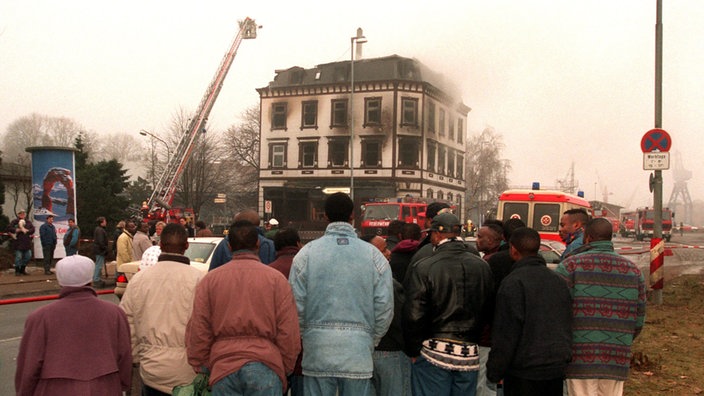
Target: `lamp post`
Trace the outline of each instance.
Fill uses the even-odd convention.
[[[156,184],[155,164],[156,160],[155,155],[155,140],[157,140],[164,144],[167,150],[167,165],[170,160],[171,156],[170,148],[167,143],[163,139],[156,135],[143,129],[138,133],[141,135],[150,137],[152,155],[151,156],[151,169],[152,185],[155,186]]]
[[[358,28],[355,36],[350,38],[351,46],[350,86],[350,96],[349,100],[350,116],[350,150],[349,148],[350,156],[349,160],[350,170],[350,197],[354,203],[354,142],[355,138],[354,123],[354,107],[353,103],[354,95],[354,71],[355,49],[354,47],[355,43],[360,44],[366,43],[367,39],[363,34],[362,28]]]

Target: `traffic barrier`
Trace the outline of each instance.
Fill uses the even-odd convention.
[[[0,305],[5,305],[23,303],[43,301],[50,300],[58,299],[60,295],[58,293],[53,295],[48,295],[28,297],[10,299],[0,300]],[[109,289],[107,290],[96,290],[97,295],[113,294],[115,289]]]
[[[652,290],[662,290],[664,286],[664,269],[663,269],[665,245],[663,239],[659,238],[652,238],[650,244],[650,282]]]

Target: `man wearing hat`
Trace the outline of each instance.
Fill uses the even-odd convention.
[[[270,239],[273,240],[275,235],[276,235],[279,230],[279,222],[275,218],[271,218],[266,224],[266,231],[264,234],[265,237]]]
[[[28,275],[25,269],[32,256],[32,248],[33,244],[32,239],[35,229],[31,222],[26,217],[26,213],[24,210],[20,210],[17,214],[17,218],[10,223],[7,230],[11,235],[13,239],[11,245],[15,251],[15,276],[24,275]]]
[[[78,255],[72,255],[58,261],[55,268],[58,282],[62,287],[58,301],[37,309],[28,316],[19,349],[15,379],[15,387],[17,395],[117,395],[130,389],[132,362],[129,325],[124,312],[115,304],[98,299],[95,290],[90,287],[95,265],[90,258]]]
[[[475,395],[479,368],[478,343],[485,323],[490,317],[490,312],[493,308],[494,289],[491,271],[487,263],[476,255],[468,251],[463,241],[458,238],[462,226],[460,220],[451,213],[442,213],[434,217],[428,230],[434,250],[432,255],[422,259],[409,268],[404,283],[406,298],[403,309],[403,324],[406,355],[413,357],[412,384],[414,395],[447,395],[452,394]]]

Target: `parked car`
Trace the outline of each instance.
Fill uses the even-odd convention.
[[[212,257],[218,244],[222,241],[222,237],[196,237],[188,239],[189,246],[184,255],[190,259],[192,266],[207,273]],[[116,286],[113,293],[120,299],[125,291],[129,281],[139,270],[140,261],[134,261],[129,263],[124,263],[117,268],[116,281]]]

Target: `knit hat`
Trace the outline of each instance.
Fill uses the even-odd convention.
[[[424,231],[432,231],[448,233],[452,232],[459,233],[461,226],[461,222],[454,214],[450,213],[441,213],[434,217],[431,223],[431,227]]]
[[[79,255],[71,255],[59,260],[56,265],[56,274],[59,285],[73,287],[80,287],[90,284],[93,278],[93,274],[95,269],[95,263],[90,258]]]
[[[161,253],[161,249],[159,245],[154,246],[150,247],[143,252],[142,258],[140,263],[139,270],[144,270],[151,267],[156,264]]]

